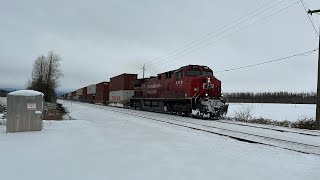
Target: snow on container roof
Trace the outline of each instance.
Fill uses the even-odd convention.
[[[17,96],[37,96],[41,95],[43,96],[44,94],[40,92],[32,90],[17,90],[19,91],[15,91],[8,94],[10,95]]]

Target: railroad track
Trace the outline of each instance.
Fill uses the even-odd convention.
[[[94,107],[132,116],[146,119],[159,122],[173,125],[196,130],[201,131],[208,133],[220,135],[232,138],[237,140],[246,142],[251,143],[261,144],[285,149],[298,152],[310,154],[320,155],[320,137],[314,133],[307,132],[307,133],[295,131],[288,130],[286,131],[275,128],[254,126],[255,125],[246,125],[230,122],[221,121],[214,122],[214,125],[209,123],[213,121],[205,121],[197,120],[189,118],[184,118],[177,116],[172,116],[165,114],[156,114],[151,112],[143,111],[139,111],[128,109],[122,109],[114,107],[97,105],[81,103],[83,105]],[[237,129],[241,126],[243,130],[243,128],[248,128],[259,129],[265,131],[276,131],[277,133],[281,133],[285,132],[288,133],[295,134],[304,138],[314,138],[313,144],[295,141],[291,138],[287,139],[276,137],[268,136],[250,132],[250,130],[246,131],[241,130]],[[221,123],[233,125],[228,127],[220,127],[216,124]]]
[[[265,124],[264,126],[262,125],[249,124],[244,122],[239,122],[227,120],[219,120],[215,122],[221,123],[232,124],[233,124],[241,126],[245,126],[250,127],[264,129],[272,130],[282,132],[294,133],[299,134],[313,136],[320,136],[320,132],[318,131],[309,130],[305,129],[300,129],[298,130],[279,127],[272,127],[268,125],[266,126]]]
[[[303,129],[297,129],[299,130],[280,127],[276,127],[269,125],[249,124],[250,123],[239,122],[227,120],[223,120],[219,119],[221,120],[212,120],[216,123],[220,123],[231,124],[242,126],[255,128],[260,129],[262,129],[271,130],[279,132],[286,132],[296,134],[306,135],[313,136],[320,136],[320,131],[315,131]],[[153,116],[155,112],[156,113],[159,117],[168,118],[172,120],[178,120],[176,119],[181,117],[180,116],[172,115],[173,114],[161,113],[157,112],[141,111],[147,113],[152,113]],[[197,121],[202,122],[211,122],[213,121],[207,120],[197,119]],[[117,107],[105,106],[103,107],[107,107],[119,109]],[[188,118],[194,120],[194,118],[188,117],[183,117],[184,119]],[[142,110],[138,110],[128,109],[127,110],[136,111],[140,111]],[[99,106],[101,105],[92,104],[91,105]]]

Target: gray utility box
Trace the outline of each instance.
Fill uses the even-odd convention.
[[[8,94],[7,99],[7,115],[6,132],[8,133],[28,131],[42,131],[42,127],[43,97],[43,93],[37,91],[29,90],[20,90]]]

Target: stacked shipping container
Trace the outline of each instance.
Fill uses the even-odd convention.
[[[108,82],[103,82],[96,84],[96,90],[95,103],[99,103],[106,104],[109,100],[109,91],[110,83]]]
[[[71,100],[75,100],[76,92],[75,91],[71,93]]]
[[[94,103],[96,94],[96,84],[93,84],[87,87],[87,102]]]
[[[122,106],[126,105],[129,101],[129,100],[134,94],[134,90],[133,81],[137,79],[137,74],[123,74],[119,75],[110,79],[110,84],[109,101],[109,105],[116,106]]]
[[[87,100],[87,87],[83,87],[85,88],[81,88],[83,89],[82,92],[82,101],[86,102]]]
[[[66,94],[66,99],[82,101],[92,103],[99,103],[112,105],[117,106],[123,106],[129,103],[130,98],[134,95],[134,87],[133,83],[137,78],[137,74],[127,74],[125,73],[114,77],[110,79],[110,82],[101,82],[97,84],[93,84],[70,93]]]
[[[83,89],[82,88],[77,90],[76,91],[76,95],[75,100],[82,100]]]

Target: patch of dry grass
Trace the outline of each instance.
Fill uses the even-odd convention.
[[[302,118],[304,119],[300,119],[296,122],[292,123],[291,127],[303,129],[307,129],[314,130],[316,129],[315,126],[316,125],[315,118]]]
[[[66,111],[62,105],[57,103],[58,104],[55,104],[45,105],[45,111],[43,117],[44,120],[63,120],[63,117],[66,113]]]
[[[228,118],[226,119],[233,120],[243,122],[259,124],[273,125],[278,126],[289,127],[303,129],[307,129],[314,130],[315,128],[315,118],[302,118],[295,122],[291,122],[286,120],[282,121],[277,121],[260,117],[258,118],[253,117],[252,115],[253,107],[249,105],[245,106],[243,106],[240,110],[235,113],[235,117],[233,118]]]

